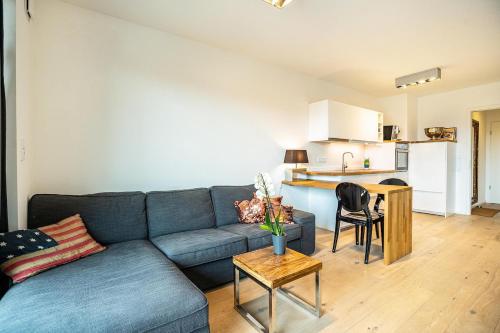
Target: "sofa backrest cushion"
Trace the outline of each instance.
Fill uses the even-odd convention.
[[[214,186],[210,188],[210,192],[215,212],[217,226],[221,226],[236,223],[238,223],[238,218],[236,210],[234,206],[234,201],[251,200],[255,191],[254,185],[247,185],[243,186]]]
[[[55,223],[75,214],[80,214],[91,236],[98,242],[105,245],[120,242],[147,238],[147,224],[145,208],[145,194],[141,192],[122,192],[118,193],[102,193],[87,195],[70,195],[38,194],[33,196],[29,202],[28,223],[28,228],[36,228]]]
[[[149,233],[150,238],[173,233],[200,229],[211,228],[215,226],[215,216],[208,188],[197,188],[195,189],[151,192],[147,194],[146,200],[148,221]]]

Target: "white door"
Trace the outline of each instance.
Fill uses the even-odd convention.
[[[491,132],[490,157],[491,164],[490,169],[490,184],[491,188],[490,193],[490,199],[491,203],[500,203],[500,172],[497,171],[500,170],[500,122],[491,122]]]

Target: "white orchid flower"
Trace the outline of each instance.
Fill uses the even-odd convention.
[[[275,191],[271,176],[267,173],[260,173],[256,175],[254,179],[255,183],[255,188],[257,189],[256,196],[260,199],[264,198],[266,195],[271,196],[275,195]]]

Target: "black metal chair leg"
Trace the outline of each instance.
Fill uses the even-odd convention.
[[[356,245],[359,245],[359,226],[357,225],[355,225],[355,233]]]
[[[336,252],[337,243],[340,229],[340,221],[337,217],[335,225],[334,238],[332,250],[332,252]]]
[[[381,237],[382,249],[382,253],[384,253],[384,221],[383,221],[381,222],[380,223],[381,227],[381,231],[382,239]]]
[[[364,263],[367,264],[368,264],[370,251],[372,234],[372,226],[370,222],[367,227],[367,237],[366,241],[365,258]]]
[[[375,223],[377,224],[374,224],[376,234],[376,238],[378,239],[380,238],[379,223]]]
[[[364,244],[364,238],[365,230],[365,226],[361,226],[360,241],[360,245],[363,246]]]

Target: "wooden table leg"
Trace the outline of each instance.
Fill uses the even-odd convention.
[[[405,256],[412,252],[412,190],[410,187],[408,190],[391,193],[385,195],[384,226],[384,264],[388,265]]]

